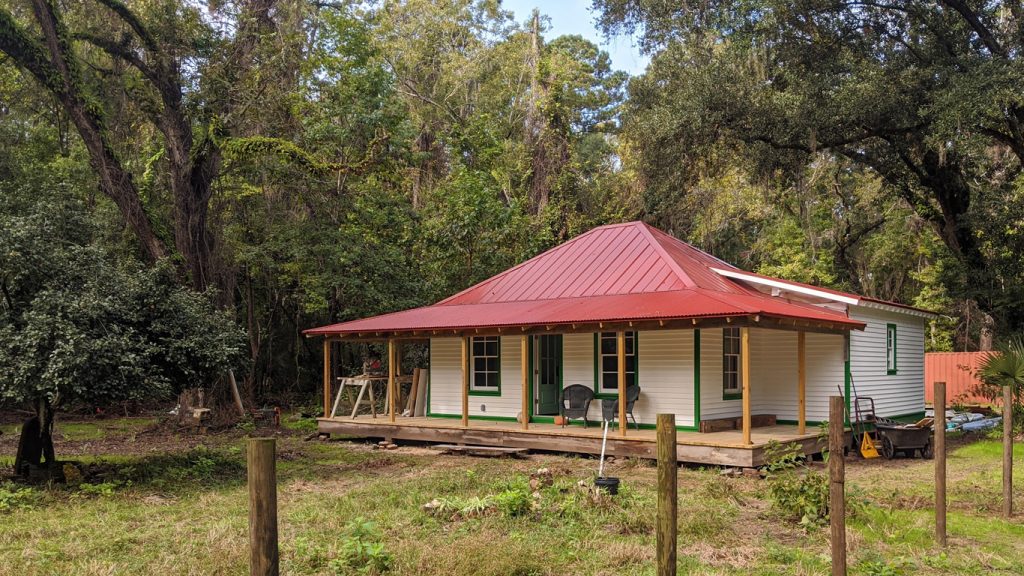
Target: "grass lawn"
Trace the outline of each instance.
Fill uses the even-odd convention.
[[[291,429],[279,441],[279,504],[282,574],[319,575],[378,573],[431,575],[654,574],[655,468],[648,462],[625,460],[612,465],[611,473],[622,478],[623,491],[617,498],[598,498],[576,484],[595,475],[596,459],[536,454],[520,461],[437,455],[423,446],[380,452],[366,444],[346,441],[304,442],[300,430]],[[247,574],[247,500],[242,433],[152,440],[135,422],[107,421],[61,426],[65,440],[57,446],[60,457],[79,462],[88,482],[77,488],[26,489],[14,484],[0,484],[0,575]],[[848,485],[858,511],[849,526],[851,574],[1024,574],[1024,515],[1009,522],[998,518],[1000,502],[1000,445],[994,440],[958,445],[949,457],[950,545],[945,552],[932,545],[932,462],[919,460],[848,462]],[[768,495],[769,480],[721,477],[716,469],[680,470],[679,555],[680,574],[824,574],[829,570],[827,528],[805,528],[773,511]],[[529,475],[543,467],[551,470],[553,484],[524,499]],[[98,456],[84,447],[97,438],[115,454]],[[0,465],[10,465],[12,438],[3,435]],[[442,498],[442,512],[428,513],[422,505]],[[1024,508],[1024,483],[1016,485],[1017,499]],[[1024,469],[1024,450],[1016,452],[1018,469]]]

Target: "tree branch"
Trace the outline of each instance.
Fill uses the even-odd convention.
[[[105,6],[119,16],[136,34],[142,42],[146,49],[155,52],[160,51],[157,44],[148,30],[142,23],[130,10],[127,6],[118,0],[94,0],[98,3]]]
[[[976,33],[991,53],[1007,59],[1007,54],[994,35],[981,21],[977,14],[969,8],[960,0],[941,0],[941,2],[947,5],[960,14]]]

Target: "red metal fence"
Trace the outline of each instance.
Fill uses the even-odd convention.
[[[980,382],[975,375],[987,352],[938,352],[925,354],[925,392],[926,402],[931,403],[933,399],[933,383],[937,381],[945,381],[948,403],[985,404],[992,403],[987,399],[973,393],[973,389]]]

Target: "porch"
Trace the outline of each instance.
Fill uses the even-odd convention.
[[[434,417],[405,417],[393,422],[386,417],[328,418],[318,419],[320,432],[354,437],[523,448],[539,450],[593,454],[600,454],[602,430],[600,424],[586,428],[578,425],[564,427],[546,423],[532,423],[525,430],[519,423],[512,421],[473,420],[467,427],[458,420]],[[741,467],[755,467],[765,464],[765,448],[773,441],[783,444],[795,443],[804,454],[818,454],[824,445],[817,432],[808,430],[802,434],[796,425],[774,425],[749,429],[749,444],[742,430],[732,430],[708,433],[681,431],[677,432],[677,457],[682,462]],[[628,435],[622,436],[616,431],[609,430],[606,453],[618,457],[656,458],[656,431],[649,429],[630,429]]]

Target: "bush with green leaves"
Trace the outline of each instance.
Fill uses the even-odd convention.
[[[1004,387],[1010,387],[1012,391],[1013,405],[1013,421],[1017,430],[1024,429],[1024,341],[1019,338],[1015,338],[1003,344],[997,351],[986,356],[979,367],[978,374],[980,382],[976,391],[990,400],[1001,402]]]
[[[330,562],[331,568],[338,574],[349,574],[353,572],[363,574],[381,574],[388,571],[393,561],[390,553],[386,550],[381,530],[374,522],[361,518],[356,518],[346,526],[341,544],[339,557]]]
[[[126,400],[169,398],[183,388],[207,385],[241,361],[245,338],[229,314],[215,307],[210,294],[197,293],[181,287],[171,262],[148,268],[129,258],[116,258],[97,244],[83,206],[71,199],[42,195],[32,203],[17,195],[0,200],[0,294],[0,402],[27,404],[37,411],[46,433],[50,411],[61,404],[82,403],[101,405]]]

